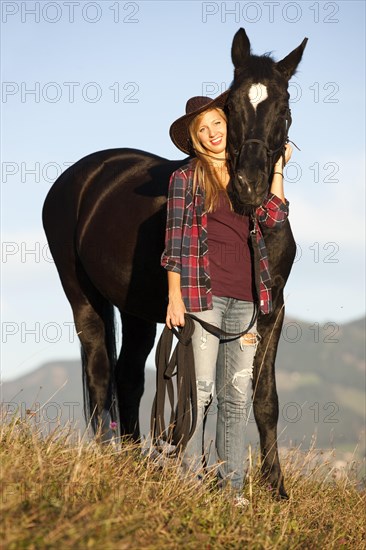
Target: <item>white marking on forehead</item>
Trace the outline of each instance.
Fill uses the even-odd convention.
[[[250,87],[248,95],[251,103],[255,111],[259,103],[260,103],[266,99],[267,99],[268,95],[266,86],[260,83],[256,84],[254,84]]]

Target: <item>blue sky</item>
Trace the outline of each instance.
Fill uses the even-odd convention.
[[[93,151],[115,147],[135,147],[172,159],[180,159],[182,155],[169,140],[169,124],[183,113],[186,100],[193,95],[217,95],[229,86],[233,75],[230,51],[233,35],[243,26],[251,40],[253,52],[259,54],[270,51],[277,60],[283,58],[307,36],[309,40],[301,65],[290,86],[293,121],[290,137],[299,147],[286,170],[286,195],[290,203],[290,219],[299,252],[285,292],[287,315],[325,327],[326,322],[340,324],[363,316],[365,308],[364,233],[365,71],[364,2],[202,2],[156,1],[120,2],[107,0],[96,2],[1,2],[2,97],[1,101],[2,233],[2,379],[13,378],[33,369],[48,360],[78,357],[79,347],[73,330],[71,309],[64,295],[43,234],[41,215],[43,201],[56,176],[69,165]]]

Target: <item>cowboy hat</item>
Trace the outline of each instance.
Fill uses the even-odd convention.
[[[189,126],[192,120],[199,114],[204,111],[217,108],[223,109],[225,105],[229,92],[229,89],[216,98],[212,99],[204,96],[196,96],[189,99],[186,104],[186,114],[177,119],[170,127],[170,136],[174,144],[182,151],[192,156],[193,152],[189,132]]]

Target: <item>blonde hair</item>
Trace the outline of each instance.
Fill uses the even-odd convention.
[[[226,115],[222,109],[215,107],[215,108],[206,110],[196,116],[191,122],[188,129],[192,143],[196,156],[194,160],[194,172],[193,189],[195,192],[197,185],[205,189],[205,208],[206,212],[212,212],[216,210],[219,202],[219,193],[224,192],[231,208],[231,203],[225,188],[218,179],[217,173],[213,170],[210,158],[201,143],[198,136],[198,132],[202,119],[209,111],[214,110],[218,112],[227,124],[227,119]]]

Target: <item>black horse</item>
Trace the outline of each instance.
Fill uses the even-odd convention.
[[[123,148],[96,152],[78,161],[60,176],[49,191],[43,207],[43,224],[51,251],[66,295],[72,307],[76,330],[81,340],[85,411],[94,429],[100,427],[105,440],[111,436],[110,419],[118,421],[121,434],[139,438],[139,405],[144,389],[144,373],[145,361],[153,346],[156,333],[156,323],[164,323],[167,304],[167,274],[159,264],[164,245],[167,189],[170,174],[189,160],[170,161],[146,152]],[[283,152],[288,130],[288,82],[301,59],[307,40],[277,64],[270,56],[253,56],[250,52],[250,43],[244,30],[240,29],[235,35],[232,46],[232,59],[236,71],[228,98],[229,120],[229,147],[235,177],[230,191],[237,210],[242,211],[258,206],[266,195],[273,165]],[[254,412],[260,435],[263,474],[278,495],[286,497],[278,456],[277,441],[278,399],[276,390],[274,365],[283,319],[283,290],[295,256],[295,243],[287,221],[280,230],[264,230],[273,285],[273,313],[258,317],[258,329],[261,339],[255,359],[254,378]],[[114,329],[114,305],[120,310],[122,325],[122,348],[117,359]],[[254,108],[248,94],[253,84],[262,84],[258,89],[263,92],[265,86],[268,97]]]

